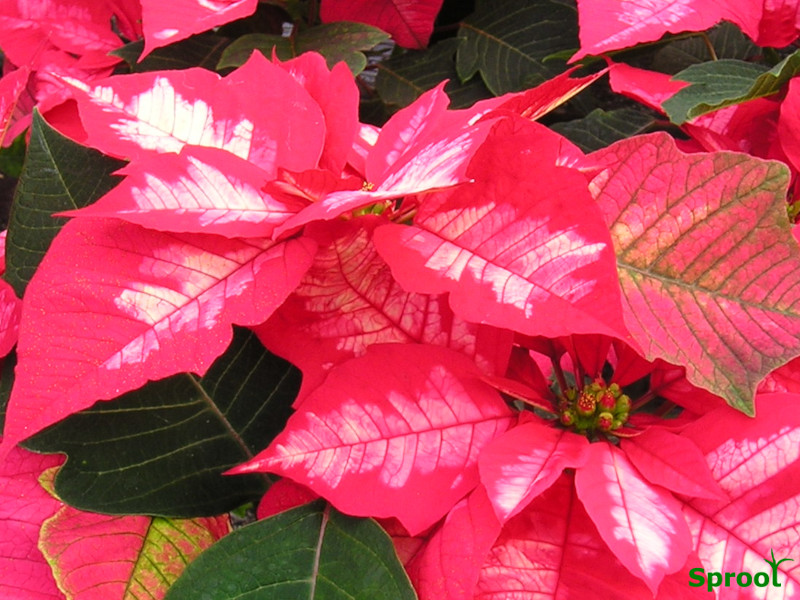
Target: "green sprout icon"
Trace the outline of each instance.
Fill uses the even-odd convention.
[[[777,577],[778,573],[778,565],[786,561],[793,561],[794,559],[789,558],[785,558],[775,561],[774,550],[771,549],[771,560],[765,558],[764,560],[771,566],[773,575],[772,580],[773,586],[777,587],[781,587],[781,585],[778,581]]]

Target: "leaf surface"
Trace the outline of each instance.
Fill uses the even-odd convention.
[[[142,0],[142,16],[145,44],[143,53],[140,60],[156,49],[187,38],[193,35],[253,14],[257,7],[257,0],[175,0],[167,3],[156,0]]]
[[[520,121],[521,132],[509,127],[489,139],[474,158],[468,172],[476,181],[455,190],[426,195],[412,226],[388,225],[377,230],[373,241],[398,282],[409,291],[433,294],[450,292],[450,304],[457,315],[468,321],[485,323],[531,335],[559,336],[575,333],[605,333],[626,337],[618,304],[618,285],[607,228],[601,223],[587,191],[585,177],[576,171],[555,166],[567,141],[535,123]]]
[[[303,371],[303,389],[298,401],[320,384],[332,367],[354,357],[363,355],[371,345],[378,343],[422,343],[448,347],[473,358],[482,370],[490,374],[503,373],[511,345],[511,334],[465,322],[454,315],[444,295],[430,295],[407,292],[395,281],[387,264],[378,254],[372,243],[372,233],[376,226],[387,223],[383,218],[365,216],[348,222],[332,223],[317,240],[321,248],[299,286],[270,320],[255,330],[268,348],[289,360]]]
[[[529,507],[508,522],[490,552],[481,570],[475,600],[504,600],[519,595],[525,598],[541,598],[549,600],[565,600],[586,595],[586,589],[591,589],[593,598],[639,600],[650,597],[649,591],[641,581],[630,574],[608,549],[577,497],[571,476],[563,475],[555,484],[532,502]],[[690,590],[683,580],[684,590]]]
[[[8,411],[4,444],[11,445],[102,399],[110,399],[150,381],[183,372],[205,373],[212,361],[224,351],[232,337],[231,324],[252,325],[265,321],[295,287],[311,262],[315,246],[310,240],[299,239],[277,244],[263,239],[233,240],[202,234],[164,234],[115,220],[81,219],[69,223],[60,233],[27,290],[27,308],[21,324],[16,381]]]
[[[651,427],[639,435],[621,441],[620,447],[639,472],[649,481],[685,496],[717,499],[725,495],[712,476],[698,447],[686,438],[657,427]]]
[[[519,425],[495,439],[482,451],[479,461],[481,480],[486,489],[497,518],[504,523],[524,509],[531,501],[547,489],[558,479],[565,468],[577,468],[582,466],[587,459],[586,450],[588,442],[585,436],[576,435],[568,431],[548,426],[536,420],[532,420]]]
[[[167,594],[166,600],[194,600],[204,594],[214,598],[227,599],[255,597],[265,600],[283,600],[289,598],[307,598],[311,600],[332,600],[345,597],[357,600],[414,600],[416,596],[396,555],[390,539],[374,521],[347,517],[319,501],[274,516],[234,531],[193,562]]]
[[[644,581],[654,595],[665,575],[678,571],[684,564],[691,549],[692,541],[690,533],[681,511],[680,503],[667,491],[644,480],[627,458],[617,447],[605,442],[589,444],[586,463],[576,472],[575,485],[577,494],[601,536],[611,551],[630,572]]]
[[[388,33],[398,45],[408,48],[426,48],[433,29],[434,21],[444,0],[327,0],[321,4],[320,17],[324,24],[339,21],[353,21],[372,25]]]
[[[268,483],[265,477],[257,475],[226,477],[221,472],[250,458],[282,429],[291,412],[291,404],[299,387],[300,373],[290,365],[265,351],[253,333],[243,329],[236,329],[232,344],[202,378],[192,374],[182,374],[149,384],[110,403],[103,402],[64,420],[26,442],[26,447],[42,452],[61,452],[69,457],[55,478],[55,491],[62,500],[79,509],[110,514],[143,514],[187,518],[220,514],[257,499],[263,494]]]
[[[235,473],[266,471],[289,477],[313,490],[349,514],[380,517],[396,517],[413,536],[435,523],[478,482],[477,461],[481,448],[509,426],[512,416],[499,394],[479,379],[480,372],[470,359],[443,347],[407,344],[373,344],[363,356],[348,361],[331,370],[324,383],[304,401],[281,435],[252,461],[234,469]]]
[[[230,39],[210,33],[203,33],[152,51],[144,58],[140,60],[144,46],[144,40],[139,40],[128,43],[110,53],[121,58],[126,61],[132,73],[173,69],[184,69],[194,67],[202,67],[209,70],[215,69],[226,46],[230,43]]]
[[[230,530],[227,516],[192,520],[174,520],[141,516],[110,516],[84,512],[65,506],[42,525],[39,546],[52,567],[60,589],[70,598],[80,598],[84,600],[105,600],[109,598],[132,598],[144,600],[161,600],[169,588],[189,563]]]
[[[238,67],[246,61],[254,50],[258,50],[267,57],[272,57],[273,51],[280,60],[285,61],[299,56],[307,52],[317,52],[325,58],[329,68],[333,68],[339,61],[344,61],[353,75],[357,75],[363,71],[367,64],[367,58],[363,52],[388,39],[390,35],[379,29],[362,23],[344,22],[336,22],[301,30],[291,37],[260,33],[248,34],[238,38],[225,49],[216,68]]]
[[[473,598],[483,562],[502,529],[483,486],[478,486],[468,497],[460,502],[450,511],[442,524],[430,538],[408,567],[409,574],[420,597],[444,599]]]
[[[800,414],[797,409],[800,395],[780,393],[758,395],[759,418],[753,419],[724,407],[705,416],[688,427],[682,434],[699,446],[715,479],[729,497],[725,500],[689,500],[684,509],[703,566],[707,571],[764,572],[776,578],[781,587],[770,587],[770,593],[780,600],[794,598],[800,591],[800,563],[796,558],[800,553],[800,538],[793,533],[800,527],[800,494],[796,483],[800,474]],[[788,557],[795,561],[781,563],[774,572],[765,559],[770,559],[773,551],[776,560]]]
[[[220,148],[251,161],[274,175],[278,166],[297,171],[316,167],[324,141],[324,120],[320,108],[303,88],[281,67],[255,53],[246,64],[222,79],[214,73],[200,68],[142,73],[114,77],[89,84],[70,80],[90,145],[109,155],[126,158],[138,158],[150,152],[178,152],[186,144]],[[265,104],[272,108],[268,111],[262,109]]]
[[[772,69],[767,69],[759,65],[739,60],[727,59],[702,63],[691,66],[675,75],[675,79],[691,84],[682,89],[663,103],[663,108],[674,123],[681,124],[698,116],[724,107],[775,94],[793,77],[800,71],[800,50],[787,57]]]
[[[617,141],[642,133],[656,123],[652,115],[640,110],[629,108],[624,108],[607,111],[598,108],[593,110],[583,118],[553,124],[552,129],[568,138],[585,152],[591,152],[607,146]]]
[[[58,216],[103,217],[120,219],[154,230],[176,232],[190,232],[222,235],[226,237],[269,237],[275,228],[307,205],[307,201],[287,195],[277,198],[261,190],[271,175],[259,167],[224,150],[185,145],[179,153],[146,156],[131,163],[115,174],[127,176],[121,183],[95,203],[81,210],[62,213]]]
[[[56,235],[67,220],[51,217],[53,213],[83,207],[100,197],[119,181],[110,174],[123,166],[122,162],[102,155],[96,151],[82,146],[63,136],[49,126],[39,113],[35,112],[25,161],[14,198],[14,209],[10,218],[6,246],[6,272],[4,277],[13,287],[18,296],[22,297],[29,281]]]
[[[704,31],[724,19],[739,23],[758,23],[761,16],[761,2],[739,2],[735,0],[718,1],[712,0],[669,0],[655,3],[629,2],[622,0],[578,0],[581,50],[572,57],[573,61],[588,55],[595,55],[659,39],[666,33],[679,33],[685,31]]]
[[[739,153],[682,154],[667,135],[657,134],[619,142],[590,156],[588,160],[603,167],[590,186],[612,231],[625,303],[625,322],[650,361],[658,358],[686,367],[689,381],[725,398],[729,404],[752,415],[754,391],[759,381],[770,371],[799,354],[800,290],[792,276],[800,267],[798,249],[789,231],[785,205],[787,171],[781,163],[761,161]]]
[[[519,90],[549,79],[558,72],[557,67],[544,61],[551,55],[576,48],[578,44],[574,8],[568,4],[553,0],[505,0],[494,3],[479,3],[479,10],[462,22],[458,35],[461,41],[457,54],[456,65],[461,80],[469,79],[479,72],[488,88],[496,95]]]

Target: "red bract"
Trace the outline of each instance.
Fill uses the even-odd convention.
[[[354,21],[373,25],[389,33],[399,45],[408,48],[423,48],[427,45],[433,29],[434,21],[444,0],[323,0],[320,13],[321,19],[326,23],[338,21]]]
[[[727,0],[723,1],[705,0],[671,0],[649,3],[597,0],[578,0],[580,28],[581,50],[574,56],[573,60],[592,54],[598,54],[656,40],[666,33],[678,33],[688,31],[703,31],[723,20],[734,22],[758,44],[764,46],[783,47],[794,41],[800,32],[800,20],[798,16],[798,5],[795,0],[776,2],[769,1]]]

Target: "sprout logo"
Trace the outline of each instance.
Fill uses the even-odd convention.
[[[778,565],[786,561],[791,561],[795,559],[787,558],[775,560],[774,550],[770,550],[772,560],[764,559],[770,566],[772,570],[771,576],[765,572],[760,572],[753,574],[746,572],[719,572],[711,571],[707,573],[701,568],[694,568],[689,571],[689,586],[694,587],[700,587],[705,584],[708,591],[712,592],[715,587],[735,585],[739,587],[748,587],[752,585],[763,588],[769,585],[776,587],[783,587],[778,580]]]

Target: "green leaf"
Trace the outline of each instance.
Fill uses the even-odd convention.
[[[69,457],[56,478],[56,492],[65,502],[83,510],[116,514],[136,513],[177,517],[195,517],[225,512],[245,502],[256,500],[265,492],[267,481],[263,476],[222,476],[224,471],[253,457],[281,430],[287,420],[300,383],[299,370],[266,351],[251,331],[237,328],[231,345],[202,378],[187,373],[155,382],[110,402],[102,402],[53,426],[26,443],[26,447],[39,452],[63,452]]]
[[[82,146],[63,136],[48,125],[38,112],[34,111],[30,142],[12,206],[6,244],[6,272],[4,276],[19,297],[23,296],[26,286],[52,241],[67,219],[51,217],[53,213],[83,207],[95,201],[115,186],[119,180],[111,175],[126,163],[105,156],[95,150]]]
[[[299,599],[312,600],[413,600],[416,595],[396,555],[390,538],[373,520],[348,517],[325,505],[321,500],[287,511],[235,531],[224,538],[191,563],[167,594],[164,600],[242,600],[246,599],[273,600]]]
[[[658,50],[653,57],[651,69],[660,72],[674,74],[692,65],[712,60],[708,44],[713,48],[717,59],[730,59],[747,60],[762,54],[762,50],[757,46],[734,24],[727,22],[723,22],[713,28],[705,34],[697,34],[671,41]]]
[[[227,38],[210,33],[203,33],[164,47],[158,48],[152,52],[141,62],[137,62],[144,48],[144,41],[134,41],[109,53],[123,59],[130,67],[132,72],[143,72],[159,70],[169,70],[184,69],[198,66],[214,71],[226,45],[231,41]]]
[[[26,150],[25,134],[20,134],[8,147],[0,148],[0,173],[8,177],[15,178],[19,178],[21,174]]]
[[[254,50],[260,50],[268,59],[272,57],[273,49],[280,60],[288,60],[308,51],[316,51],[324,56],[330,69],[338,62],[345,61],[355,76],[367,66],[367,59],[363,52],[390,38],[388,34],[375,27],[359,23],[345,22],[337,22],[309,28],[291,37],[266,34],[251,34],[243,36],[231,44],[223,53],[217,66],[218,69],[241,66],[247,60]]]
[[[678,125],[698,116],[728,106],[777,93],[786,82],[800,72],[800,49],[769,70],[764,66],[737,60],[729,59],[707,62],[691,66],[677,74],[674,78],[691,84],[664,102],[663,107],[672,121]]]
[[[585,152],[591,152],[607,146],[618,140],[624,139],[643,132],[655,122],[654,116],[643,111],[631,108],[624,108],[610,111],[606,111],[598,108],[592,111],[585,117],[571,121],[555,123],[550,127],[577,145]]]
[[[489,90],[498,95],[536,85],[564,70],[565,63],[559,59],[547,60],[552,55],[578,47],[576,10],[573,5],[555,0],[503,0],[495,3],[481,3],[477,12],[463,22],[458,34],[462,42],[457,51],[456,69],[461,79],[468,80],[479,71]]]
[[[451,108],[462,108],[470,106],[479,100],[491,97],[491,93],[480,78],[474,78],[465,83],[461,83],[456,71],[454,58],[460,41],[454,38],[450,38],[433,45],[429,49],[420,51],[410,50],[378,64],[377,90],[384,102],[391,104],[399,108],[407,106],[426,91],[433,88],[445,79],[449,80],[445,89],[451,100]]]

